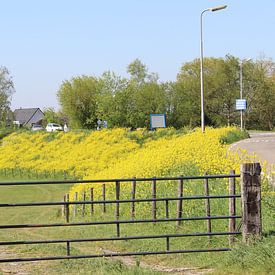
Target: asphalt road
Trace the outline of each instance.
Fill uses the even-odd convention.
[[[232,145],[231,148],[233,150],[237,149],[239,147],[243,149],[247,150],[248,153],[252,155],[254,153],[259,157],[259,161],[262,162],[262,161],[266,161],[271,165],[275,165],[275,133],[250,133],[251,138],[240,141]]]

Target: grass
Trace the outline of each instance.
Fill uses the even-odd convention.
[[[125,265],[119,260],[113,260],[102,259],[73,260],[69,261],[65,260],[61,261],[41,262],[33,263],[29,274],[107,274],[159,274],[149,270],[143,269],[138,266],[129,267]],[[64,193],[69,189],[70,185],[54,185],[16,186],[12,187],[6,186],[1,186],[0,199],[1,203],[47,201],[62,201]],[[30,223],[32,224],[45,223],[64,222],[64,217],[61,216],[61,210],[60,206],[45,207],[1,208],[0,224],[17,224],[21,223],[26,224]],[[37,228],[18,230],[20,229],[9,229],[0,231],[0,235],[1,241],[14,240],[27,240],[69,238],[91,237],[91,228],[84,229],[82,226],[75,228]],[[45,245],[30,245],[12,246],[6,247],[9,253],[14,254],[13,257],[30,257],[60,255],[66,255],[66,246],[62,244],[49,244]],[[88,246],[81,244],[72,248],[72,254],[92,254],[98,251],[99,247],[93,247],[88,242]],[[13,181],[30,180],[18,177],[12,178],[2,176],[1,181]],[[50,180],[48,178],[40,180]],[[27,264],[24,265],[29,269]]]
[[[237,141],[249,138],[249,134],[248,132],[244,130],[245,131],[232,131],[226,134],[228,135],[221,137],[220,142],[224,144],[231,144],[237,142]]]
[[[134,266],[128,267],[120,260],[104,259],[70,260],[43,262],[32,264],[31,274],[107,274],[160,274],[162,273],[139,267],[140,261],[153,265],[160,265],[174,267],[187,267],[214,268],[216,274],[246,274],[270,274],[274,268],[274,197],[266,195],[263,199],[263,220],[264,236],[261,241],[256,241],[250,246],[244,245],[238,237],[232,252],[212,253],[200,253],[173,255],[138,257],[134,258]],[[114,225],[110,226],[102,226],[39,228],[0,230],[0,240],[25,240],[99,237],[116,236],[116,229]],[[19,186],[13,187],[1,186],[0,199],[1,203],[15,202],[46,201],[63,201],[63,196],[69,189],[69,185],[39,185],[37,186]],[[0,224],[37,223],[45,223],[64,222],[60,206],[40,207],[1,208]],[[85,243],[78,243],[72,244],[72,254],[88,254],[101,253],[105,250],[118,251],[134,251],[165,250],[165,240],[140,240],[138,241],[129,241]],[[150,224],[121,225],[121,235],[125,236],[154,234],[200,232],[206,231],[206,225],[204,221],[198,222],[186,222],[181,227],[177,227],[172,223],[167,223],[154,225]],[[48,244],[46,245],[34,245],[8,246],[8,251],[24,257],[55,255],[66,255],[66,244]],[[209,247],[208,237],[171,239],[170,243],[171,249],[191,249]],[[204,203],[187,201],[184,205],[185,215],[196,216],[204,215]],[[96,206],[93,220],[113,220],[115,211],[113,207],[107,206],[107,213],[103,215],[100,206]],[[220,201],[216,200],[211,203],[212,214],[216,215],[227,209],[227,200]],[[147,203],[147,207],[138,208],[136,213],[139,218],[146,217],[151,217],[151,203]],[[213,237],[211,247],[227,247],[227,237]],[[213,221],[212,226],[214,231],[226,231],[227,222]],[[185,182],[185,186],[193,186],[193,192],[203,193],[203,183]],[[224,193],[225,186],[217,185],[216,181],[210,182],[210,190],[220,194]],[[158,186],[158,193],[165,193],[165,189],[172,192],[173,188],[167,188],[167,184],[172,184],[176,193],[178,183],[174,182]],[[84,218],[81,214],[83,208],[79,207],[79,215],[71,218],[73,222],[80,221],[90,221],[91,217],[87,214]],[[129,205],[121,208],[121,219],[129,217]],[[165,213],[164,205],[158,202],[158,218]],[[171,216],[177,205],[169,204]],[[1,181],[11,181],[11,178],[2,177]],[[12,178],[12,180],[23,180],[18,174],[18,178]],[[167,195],[176,195],[171,193]]]

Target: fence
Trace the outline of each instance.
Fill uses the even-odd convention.
[[[61,171],[60,170],[44,171],[40,171],[32,169],[24,169],[19,167],[17,168],[5,168],[0,170],[0,175],[7,177],[7,176],[15,178],[18,177],[24,177],[30,179],[42,179],[40,178],[49,179],[62,179],[66,180],[70,178],[71,179],[77,179],[77,177],[74,171],[70,173],[68,173],[70,172],[65,170]]]
[[[82,200],[78,201],[77,194],[71,202],[66,195],[64,201],[58,202],[35,202],[13,203],[0,203],[0,208],[15,208],[43,206],[63,206],[64,222],[32,224],[0,224],[0,230],[67,227],[88,226],[115,226],[115,236],[94,237],[86,238],[69,238],[41,240],[32,240],[0,241],[0,247],[21,245],[64,244],[66,248],[66,255],[10,258],[0,259],[0,263],[7,262],[36,261],[106,257],[152,255],[187,253],[219,252],[230,251],[235,236],[242,234],[245,242],[250,234],[261,235],[260,180],[260,164],[243,164],[240,176],[231,171],[229,175],[208,175],[192,177],[139,178],[125,179],[66,181],[20,182],[1,182],[0,187],[7,186],[17,186],[36,185],[41,186],[46,185],[79,184],[96,183],[102,185],[102,200],[94,200],[93,189],[90,189],[90,198],[83,194]],[[157,240],[162,239],[166,242],[163,249],[143,251],[112,252],[91,254],[72,255],[72,244],[78,243],[147,240]],[[123,227],[132,224],[150,224],[156,227],[163,223],[173,224],[177,228],[181,228],[180,233],[169,232],[162,234],[149,234],[129,236],[123,233]],[[96,220],[72,222],[69,220],[79,212],[79,205],[82,213],[85,217],[87,211],[86,206],[90,206],[89,212],[92,218],[96,205],[100,205],[103,213],[106,213],[106,205],[114,205],[115,218],[106,220]],[[209,237],[209,247],[198,249],[171,249],[171,240],[191,237]],[[205,201],[205,216],[198,216],[186,217],[183,207],[184,201]],[[210,195],[208,182],[215,179],[228,179],[229,194],[223,195]],[[204,181],[204,195],[183,196],[184,181]],[[177,197],[157,197],[157,186],[171,181],[178,181]],[[210,201],[224,199],[229,199],[228,215],[212,215]],[[184,232],[183,222],[206,221],[206,232]],[[151,198],[136,198],[136,184],[144,184],[144,182],[151,182]],[[136,217],[136,206],[143,203],[151,203],[151,217],[141,218]],[[229,247],[211,247],[211,240],[212,236],[229,236]],[[211,223],[216,220],[229,220],[228,231],[218,232],[213,232]],[[121,183],[131,182],[131,199],[121,199]],[[106,200],[106,183],[114,183],[114,190],[115,198],[111,200]],[[130,213],[130,218],[126,219],[121,214],[121,205],[129,205]],[[236,201],[242,197],[242,215],[236,215]],[[235,178],[241,178],[241,194],[236,194]],[[169,206],[171,202],[176,202],[176,216],[172,216]],[[164,203],[164,217],[158,217],[157,209]],[[236,219],[242,220],[242,233],[236,225]]]

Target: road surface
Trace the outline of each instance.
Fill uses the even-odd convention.
[[[274,164],[275,166],[275,133],[251,133],[250,136],[251,138],[240,141],[234,144],[233,144],[231,148],[234,149],[239,147],[246,150],[251,156],[254,153],[258,156],[260,160],[264,161],[264,160],[268,162],[270,164]]]
[[[245,149],[248,153],[250,155],[257,154],[255,155],[258,157],[258,161],[262,164],[265,160],[268,164],[269,168],[269,173],[272,179],[274,185],[275,177],[275,133],[250,133],[251,138],[239,141],[231,146],[231,150],[235,150],[239,148]]]

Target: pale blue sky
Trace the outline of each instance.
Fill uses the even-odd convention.
[[[99,76],[106,70],[110,70],[122,76],[127,76],[126,69],[127,65],[137,57],[148,66],[149,71],[159,73],[160,81],[175,80],[181,66],[185,62],[199,57],[199,37],[200,33],[199,22],[200,12],[206,8],[224,4],[229,5],[225,11],[209,12],[204,15],[204,56],[223,57],[228,53],[241,58],[251,58],[256,59],[263,56],[274,59],[275,53],[275,0],[214,0],[113,0],[47,0],[43,1],[33,0],[0,0],[1,5],[0,26],[1,41],[0,46],[0,65],[5,66],[9,69],[14,81],[16,90],[12,102],[12,108],[25,107],[53,107],[58,109],[58,103],[56,93],[62,82],[76,76],[85,74]]]

